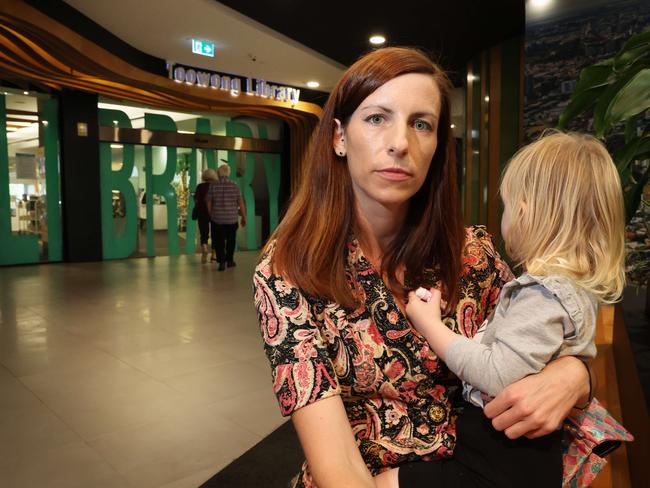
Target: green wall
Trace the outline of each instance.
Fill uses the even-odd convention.
[[[144,172],[146,195],[146,216],[153,216],[154,194],[165,198],[167,213],[167,255],[191,254],[196,253],[197,223],[190,218],[194,204],[192,197],[188,198],[186,238],[185,245],[180,248],[177,207],[177,195],[172,183],[177,171],[177,148],[173,146],[164,147],[144,146],[144,166],[136,164],[133,144],[123,144],[122,165],[119,170],[113,171],[110,143],[100,143],[103,255],[105,259],[127,258],[137,251],[138,223],[138,197],[131,181],[134,166]],[[247,249],[257,249],[255,194],[251,184],[255,175],[256,158],[262,157],[269,198],[269,229],[274,230],[278,223],[278,206],[281,175],[281,155],[244,153],[244,175],[237,177],[237,151],[227,151],[227,160],[231,168],[232,179],[239,185],[246,207],[248,224],[244,230]],[[189,189],[193,194],[200,179],[200,172],[197,167],[199,153],[202,153],[205,167],[216,169],[218,164],[215,150],[192,148],[189,159]],[[99,109],[100,126],[116,126],[122,128],[131,128],[131,123],[126,113],[117,110]],[[145,129],[157,131],[177,131],[177,125],[169,116],[154,114],[145,114]],[[114,190],[120,191],[124,197],[125,211],[125,225],[117,226],[113,217],[112,194]],[[253,138],[253,132],[248,123],[229,121],[226,125],[225,136]],[[146,256],[156,256],[153,218],[146,218]],[[197,118],[195,129],[196,134],[212,134],[211,121],[206,118]],[[254,122],[259,138],[268,138],[268,130],[263,122]]]

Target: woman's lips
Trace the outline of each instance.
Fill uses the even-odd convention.
[[[382,177],[388,180],[395,181],[403,181],[407,179],[411,176],[408,172],[398,168],[387,168],[382,170],[378,170],[377,173]]]

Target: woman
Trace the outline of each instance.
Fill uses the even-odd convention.
[[[283,415],[291,415],[307,459],[294,486],[374,486],[373,475],[403,463],[452,456],[455,439],[454,401],[460,386],[404,317],[406,294],[419,286],[440,288],[446,301],[445,324],[456,332],[471,337],[493,308],[503,284],[512,276],[494,249],[487,233],[480,227],[464,230],[458,205],[453,138],[450,128],[450,84],[443,72],[418,50],[386,47],[366,55],[347,70],[329,97],[308,158],[303,184],[266,248],[254,276],[256,304],[267,354],[272,366],[274,387]],[[580,361],[569,356],[553,362],[541,372],[511,385],[485,408],[495,427],[511,437],[544,435],[557,427],[575,404],[588,398],[588,373]]]
[[[207,207],[206,198],[211,182],[217,181],[218,177],[214,169],[205,169],[202,173],[202,182],[197,185],[194,195],[194,201],[197,211],[197,218],[200,235],[201,251],[202,256],[201,259],[202,263],[207,262],[209,250],[208,243],[210,232],[210,215]]]

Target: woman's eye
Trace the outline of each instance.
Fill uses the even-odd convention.
[[[429,131],[432,129],[431,124],[430,124],[424,120],[419,119],[415,121],[413,125],[416,130],[421,131]]]
[[[375,125],[379,125],[384,120],[383,116],[378,114],[373,114],[375,115],[371,115],[366,119],[370,124]]]

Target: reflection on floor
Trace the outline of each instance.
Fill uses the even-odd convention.
[[[257,253],[243,252],[236,255],[238,266],[219,273],[214,265],[201,265],[199,256],[164,257],[97,263],[0,268],[0,487],[163,487],[167,488],[196,487],[284,422],[271,391],[270,371],[263,352],[251,295],[251,277]]]
[[[169,234],[167,230],[164,230],[154,230],[153,235],[153,244],[155,256],[169,256]],[[145,228],[139,228],[138,230],[136,251],[130,257],[147,257],[147,236]],[[183,254],[186,244],[186,232],[178,232],[178,243],[179,249]],[[199,246],[197,243],[197,249]]]

